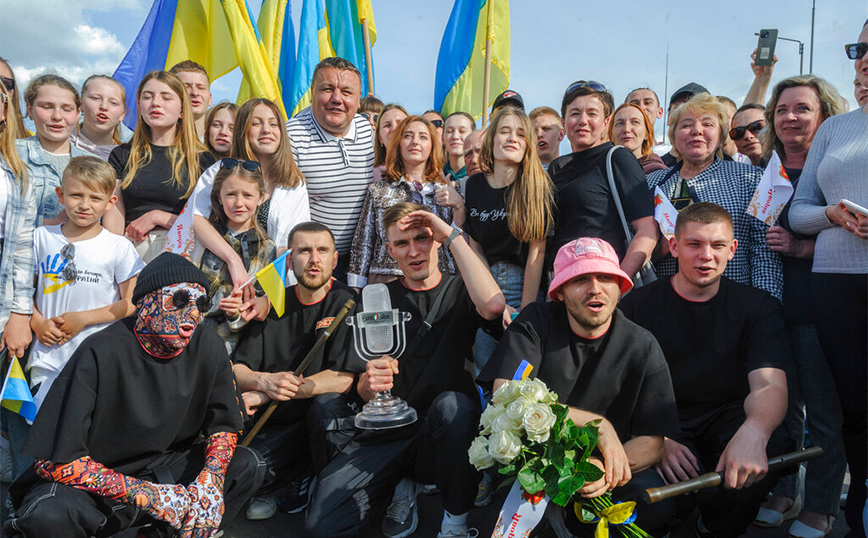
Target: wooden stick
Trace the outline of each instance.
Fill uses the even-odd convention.
[[[723,482],[723,472],[710,472],[688,480],[677,483],[655,488],[650,488],[645,491],[644,498],[646,502],[653,503],[701,489],[717,486]],[[803,461],[820,457],[824,454],[821,447],[811,447],[802,450],[789,453],[770,459],[768,463],[768,472],[772,472],[784,467],[797,464]]]
[[[314,345],[293,373],[293,375],[298,376],[302,374],[312,361],[318,352],[321,350],[332,333],[333,329],[341,323],[348,313],[355,305],[354,299],[348,299],[333,321],[323,332],[318,338]],[[248,446],[265,424],[275,410],[280,401],[274,399],[250,432],[241,443],[241,446]]]
[[[363,40],[365,51],[366,66],[367,72],[368,94],[373,96],[374,92],[374,82],[372,62],[372,54],[369,31],[368,19],[366,18],[362,20]]]

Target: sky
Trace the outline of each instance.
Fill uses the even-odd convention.
[[[511,27],[511,87],[523,96],[527,110],[544,104],[559,109],[563,90],[577,79],[602,81],[613,93],[616,103],[621,103],[632,88],[646,86],[656,90],[665,102],[674,90],[689,82],[699,82],[716,95],[727,95],[740,105],[753,79],[749,58],[758,41],[754,33],[764,28],[777,28],[780,36],[804,41],[804,73],[809,73],[812,0],[730,0],[724,3],[693,0],[640,1],[514,0],[510,3]],[[2,0],[0,7],[0,56],[9,60],[22,87],[32,78],[50,69],[79,84],[92,73],[112,74],[135,38],[151,6],[150,0]],[[432,107],[437,54],[453,2],[447,0],[372,0],[379,37],[373,49],[376,94],[385,102],[399,102],[417,114]],[[853,62],[845,57],[843,45],[855,41],[868,14],[868,0],[816,0],[816,13],[813,52],[813,72],[834,84],[855,109]],[[776,52],[779,58],[771,84],[799,72],[799,45],[778,40]],[[235,99],[241,75],[238,70],[213,82],[214,101]],[[297,29],[303,0],[289,0]],[[248,0],[255,15],[262,0]]]

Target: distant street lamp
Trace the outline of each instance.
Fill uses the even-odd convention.
[[[779,40],[783,40],[797,43],[799,44],[800,64],[800,75],[804,74],[803,73],[804,49],[804,43],[798,40],[789,38],[782,37],[778,36],[777,39]],[[756,37],[760,35],[759,33],[755,33]]]

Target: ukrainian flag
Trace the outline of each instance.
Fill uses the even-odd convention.
[[[35,419],[37,412],[37,408],[34,402],[29,386],[17,357],[13,357],[5,380],[0,395],[0,406],[18,414],[22,416],[30,422]]]
[[[261,7],[257,24],[268,62],[272,71],[277,77],[281,92],[281,99],[285,109],[291,110],[291,100],[292,84],[295,68],[296,57],[294,25],[291,14],[291,2],[287,0],[264,0]],[[249,85],[245,79],[242,83],[237,102],[242,103],[251,95]]]
[[[328,23],[330,40],[334,55],[350,61],[360,70],[363,96],[368,92],[368,79],[362,23],[363,18],[368,18],[369,35],[372,47],[376,40],[376,29],[373,17],[373,10],[370,4],[370,0],[325,0],[326,16]]]
[[[168,69],[182,60],[193,60],[204,66],[212,80],[222,76],[239,65],[232,44],[232,39],[220,0],[155,0],[146,20],[130,49],[112,76],[126,88],[126,103],[127,113],[123,122],[133,130],[137,119],[136,91],[142,78],[151,71]]]
[[[245,78],[254,96],[266,98],[275,102],[286,119],[286,112],[283,106],[281,93],[275,73],[272,71],[270,62],[257,27],[252,23],[253,18],[246,0],[220,0],[224,10],[226,20],[234,47],[234,52]]]
[[[335,55],[331,47],[325,15],[325,7],[322,0],[304,0],[300,22],[300,30],[298,46],[298,56],[296,61],[290,102],[293,116],[310,105],[313,71],[320,60]]]
[[[291,251],[287,250],[268,265],[259,271],[255,273],[257,280],[271,302],[279,318],[283,315],[285,308],[286,280],[286,257]]]
[[[460,111],[468,112],[475,118],[479,118],[483,111],[483,88],[486,40],[492,41],[489,100],[485,107],[492,105],[496,96],[508,88],[510,73],[510,21],[508,0],[456,0],[441,43],[436,70],[434,108],[439,110],[444,117],[453,112]]]
[[[522,360],[515,373],[512,379],[515,380],[523,380],[527,378],[530,374],[533,368],[533,366],[526,360]]]

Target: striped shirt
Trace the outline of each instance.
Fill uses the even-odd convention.
[[[357,113],[345,137],[339,138],[327,133],[316,121],[312,113],[312,108],[308,107],[287,122],[286,126],[295,160],[307,181],[307,187],[310,200],[311,219],[326,226],[335,234],[337,252],[343,255],[349,254],[356,226],[359,219],[368,185],[372,182],[374,154],[373,141],[373,130],[367,119]]]
[[[685,181],[688,185],[694,202],[712,202],[721,206],[729,212],[734,222],[734,230],[738,245],[733,259],[729,261],[723,275],[733,281],[767,291],[780,301],[783,283],[782,264],[780,256],[768,248],[764,235],[769,226],[747,214],[746,210],[762,175],[762,170],[751,165],[717,159],[697,176]],[[658,186],[671,199],[677,197],[682,179],[679,173],[682,162],[673,167],[653,172],[647,176],[647,183],[652,191]],[[668,278],[678,271],[677,261],[668,256],[654,264],[659,277]]]

